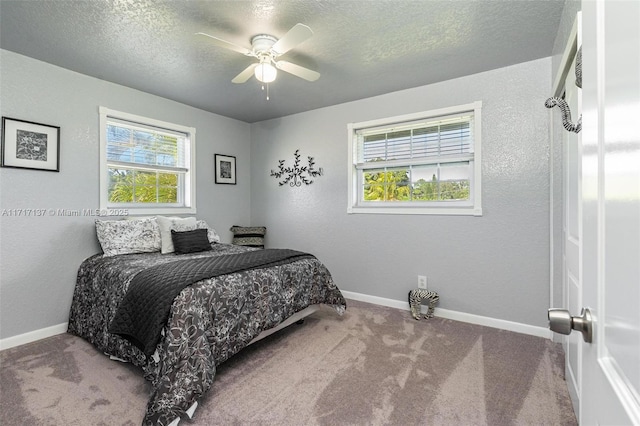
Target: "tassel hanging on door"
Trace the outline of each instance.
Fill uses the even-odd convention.
[[[569,106],[563,98],[559,97],[551,97],[545,101],[545,107],[550,108],[557,106],[561,109],[563,126],[567,131],[578,133],[581,131],[582,121],[582,116],[579,117],[577,122],[573,123],[571,120],[571,114]],[[581,48],[579,48],[576,57],[576,67],[575,71],[576,77],[576,86],[580,88],[582,87],[582,72],[581,68],[582,61]]]

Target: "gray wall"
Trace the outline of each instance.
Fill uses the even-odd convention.
[[[219,230],[224,241],[230,241],[229,227],[233,224],[267,225],[267,244],[272,247],[290,247],[313,252],[329,266],[339,287],[349,291],[403,301],[420,273],[429,276],[429,288],[440,292],[442,308],[544,327],[549,297],[549,114],[541,106],[550,91],[552,59],[547,58],[489,72],[250,125],[76,73],[3,50],[0,55],[1,115],[61,126],[61,173],[0,168],[0,209],[41,208],[85,209],[98,207],[98,105],[197,128],[198,215]],[[356,122],[478,101],[483,101],[483,217],[347,215],[347,122]],[[77,268],[81,261],[99,250],[92,217],[0,217],[0,339],[67,322]],[[326,172],[312,185],[299,188],[282,187],[268,174],[283,158],[290,166],[295,150],[300,148],[303,159],[311,155]],[[238,185],[214,185],[213,153],[237,156]]]
[[[217,229],[224,241],[230,242],[229,226],[239,222],[248,223],[250,219],[250,126],[245,123],[215,115],[188,106],[66,70],[1,49],[0,54],[1,115],[61,127],[61,156],[59,173],[30,170],[0,168],[0,209],[95,209],[99,207],[99,166],[98,107],[102,106],[165,121],[196,127],[197,179],[197,217],[204,219]],[[0,339],[67,322],[77,269],[83,259],[99,251],[92,217],[0,217]],[[237,156],[237,185],[214,185],[214,153]]]
[[[267,245],[271,247],[289,247],[313,252],[328,265],[340,289],[404,302],[409,289],[416,287],[417,274],[428,275],[429,288],[439,292],[441,308],[537,326],[546,326],[546,311],[549,305],[549,113],[543,106],[551,87],[551,57],[522,64],[430,85],[253,124],[251,128],[251,216],[253,225],[267,225]],[[347,215],[347,123],[363,121],[479,101],[483,101],[482,140],[482,191],[484,216],[478,217],[389,215]],[[291,166],[295,149],[300,149],[303,159],[312,155],[326,173],[311,185],[297,188],[281,187],[269,173],[283,159]]]

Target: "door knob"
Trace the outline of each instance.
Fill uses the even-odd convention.
[[[581,312],[580,316],[571,316],[568,310],[552,308],[548,310],[549,327],[553,332],[568,335],[574,330],[581,332],[585,342],[590,343],[592,342],[593,327],[591,314],[588,308],[583,308]]]

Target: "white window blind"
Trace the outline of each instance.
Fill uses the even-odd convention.
[[[419,160],[442,156],[471,154],[473,149],[472,141],[473,125],[473,115],[463,115],[431,121],[425,121],[388,127],[372,129],[363,129],[356,132],[358,139],[358,164],[385,161],[408,162],[405,160]]]
[[[153,170],[166,170],[183,173],[188,171],[187,163],[185,154],[187,134],[151,127],[116,119],[109,118],[107,125],[107,158],[110,164],[114,165],[118,164],[133,168]]]

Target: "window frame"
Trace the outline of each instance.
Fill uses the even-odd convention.
[[[481,157],[481,118],[482,101],[477,101],[472,103],[391,117],[355,123],[348,123],[348,197],[347,214],[398,214],[437,215],[457,215],[482,216],[481,183],[481,170],[482,166]],[[356,152],[358,145],[357,133],[363,130],[396,125],[401,125],[420,120],[434,120],[440,117],[456,115],[463,115],[473,113],[473,128],[472,159],[468,160],[473,170],[470,174],[470,199],[466,201],[393,202],[364,203],[360,198],[360,175],[357,160]],[[425,164],[438,165],[437,157],[433,157],[436,161],[425,161],[415,165]],[[398,165],[406,165],[409,161],[397,161]],[[363,170],[376,167],[372,165],[359,168]],[[451,157],[447,162],[455,159]]]
[[[126,211],[130,215],[177,214],[196,214],[196,128],[167,122],[137,115],[115,110],[100,106],[99,110],[100,124],[100,211]],[[179,184],[178,190],[183,192],[184,203],[177,206],[165,203],[158,204],[146,203],[112,203],[108,202],[109,180],[109,162],[107,156],[107,126],[110,119],[123,121],[166,130],[173,133],[185,134],[185,159],[187,163],[183,183]]]

